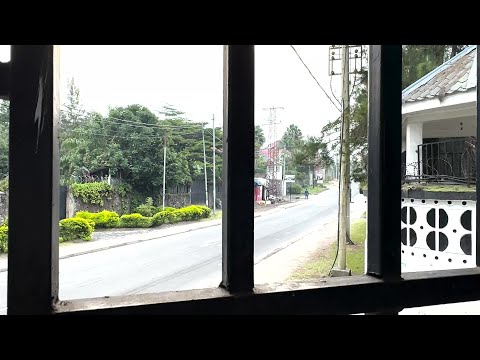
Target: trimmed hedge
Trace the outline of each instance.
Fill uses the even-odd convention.
[[[147,228],[152,226],[153,224],[153,218],[151,217],[146,217],[138,213],[134,213],[132,214],[127,215],[122,215],[120,218],[120,227],[127,228]]]
[[[156,213],[153,217],[153,226],[159,226],[166,223],[176,223],[182,221],[191,221],[198,220],[204,218],[208,218],[211,213],[211,209],[205,206],[192,205],[179,209],[167,208],[163,211]]]
[[[0,227],[0,253],[7,253],[8,251],[8,227],[7,225],[3,225],[1,226]]]
[[[87,241],[91,240],[91,235],[94,229],[95,225],[93,221],[79,217],[70,218],[64,219],[59,222],[59,241],[61,242],[73,240],[82,240]]]
[[[115,212],[104,210],[97,213],[93,213],[85,211],[81,211],[76,213],[76,217],[78,217],[90,220],[94,222],[96,228],[115,228],[119,226],[119,215]]]

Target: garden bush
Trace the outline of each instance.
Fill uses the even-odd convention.
[[[145,198],[145,202],[134,209],[134,213],[139,213],[144,216],[147,217],[151,217],[158,212],[162,210],[161,209],[153,205],[153,199],[150,197]]]
[[[167,221],[167,216],[168,212],[164,211],[160,211],[153,215],[153,226],[160,226],[166,223]]]
[[[76,213],[76,217],[84,218],[85,219],[92,220],[95,224],[95,228],[114,228],[119,226],[119,215],[115,212],[105,210],[97,213],[93,213],[85,211],[81,211]]]
[[[79,217],[74,217],[61,220],[59,224],[59,228],[60,242],[75,240],[82,240],[87,241],[91,240],[91,235],[94,230],[95,223],[91,220]]]
[[[189,221],[196,220],[200,219],[203,213],[197,206],[193,205],[179,209],[178,211],[180,215],[182,221]]]
[[[134,213],[132,214],[126,215],[122,215],[120,218],[120,227],[127,228],[147,228],[152,226],[153,222],[153,218],[151,217],[146,217],[138,213]]]
[[[0,227],[0,253],[7,253],[8,251],[8,227],[7,225],[3,225],[1,226]]]
[[[293,194],[300,194],[304,191],[302,191],[302,187],[299,184],[293,183],[290,188],[290,193]]]
[[[195,206],[200,209],[202,212],[202,218],[206,218],[210,217],[212,211],[209,207],[205,206],[201,206],[197,205]]]

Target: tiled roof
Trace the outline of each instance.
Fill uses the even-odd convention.
[[[426,99],[437,98],[443,99],[446,95],[458,92],[466,91],[470,89],[475,88],[477,84],[476,45],[468,47],[454,57],[438,67],[402,91],[402,99],[403,103],[417,101]]]

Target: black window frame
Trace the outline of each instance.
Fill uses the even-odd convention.
[[[58,161],[59,81],[59,48],[52,45],[12,45],[10,62],[0,66],[0,97],[10,99],[10,185],[8,277],[8,314],[171,314],[336,314],[375,313],[394,314],[404,308],[476,300],[480,300],[480,236],[476,236],[476,268],[403,274],[400,269],[401,137],[401,45],[369,45],[369,155],[368,174],[369,184],[367,262],[367,274],[363,276],[321,279],[317,282],[295,282],[283,284],[254,285],[254,238],[253,203],[247,193],[253,191],[251,184],[254,168],[254,45],[224,45],[224,198],[222,253],[222,283],[218,288],[149,294],[62,301],[58,299],[58,201],[59,165]],[[30,204],[28,213],[24,211],[24,203]]]

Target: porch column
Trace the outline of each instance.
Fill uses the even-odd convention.
[[[407,123],[406,130],[406,175],[417,175],[417,176],[421,174],[418,168],[418,157],[417,153],[418,149],[418,145],[423,144],[423,123]],[[420,162],[422,161],[421,154],[420,155]]]

